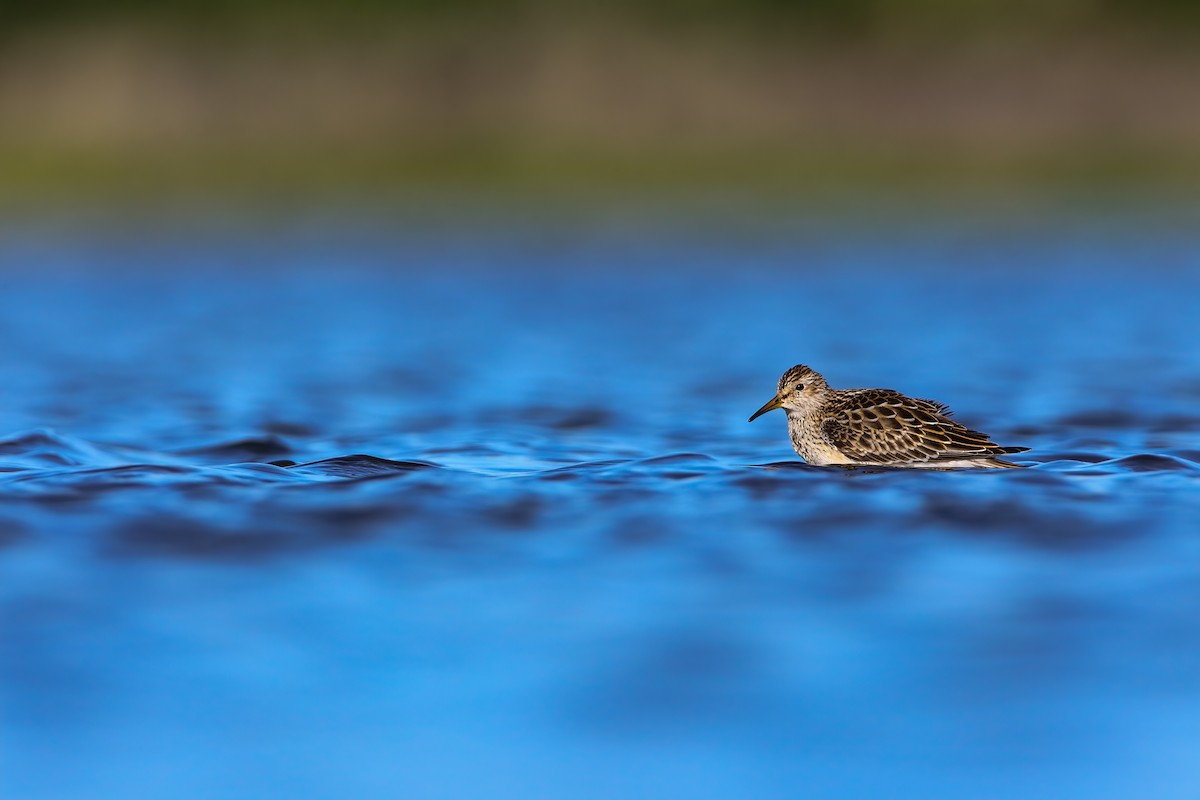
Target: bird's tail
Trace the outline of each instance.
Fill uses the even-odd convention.
[[[1009,455],[1023,452],[1027,452],[1030,448],[1022,447],[995,447],[990,450],[990,456],[985,458],[978,459],[975,463],[986,468],[1022,468],[1022,465],[1003,460],[994,456],[999,455]]]
[[[1023,468],[1023,465],[1006,461],[996,458],[982,459],[978,463],[987,467],[996,468]]]

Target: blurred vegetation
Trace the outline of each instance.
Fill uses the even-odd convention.
[[[949,185],[957,187],[1192,187],[1200,180],[1200,4],[1194,0],[493,0],[174,0],[45,0],[33,3],[0,2],[0,198],[71,195],[272,194],[419,190],[427,186],[472,190],[686,191],[730,187],[794,193]]]
[[[818,34],[846,37],[879,36],[916,29],[963,35],[975,30],[1032,29],[1049,25],[1118,30],[1132,24],[1147,30],[1180,34],[1180,26],[1195,26],[1200,20],[1200,5],[1192,0],[894,0],[605,0],[342,0],[177,0],[155,2],[151,0],[42,0],[36,3],[2,3],[7,36],[36,28],[49,28],[108,20],[136,20],[178,25],[192,29],[235,30],[254,24],[307,21],[325,26],[349,23],[376,25],[401,23],[458,24],[472,20],[519,24],[534,19],[603,15],[679,27],[709,25],[773,29],[781,23],[805,25]]]

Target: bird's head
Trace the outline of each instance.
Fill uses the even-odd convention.
[[[748,420],[752,422],[760,416],[774,409],[781,408],[797,411],[803,411],[814,406],[822,401],[829,387],[823,376],[804,365],[796,365],[785,372],[779,380],[776,395],[759,409]]]

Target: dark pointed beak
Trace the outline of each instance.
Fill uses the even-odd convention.
[[[749,418],[748,422],[752,422],[760,416],[772,410],[782,407],[782,399],[777,395],[760,408]]]

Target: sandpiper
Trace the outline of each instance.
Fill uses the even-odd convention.
[[[796,453],[811,465],[853,465],[935,469],[974,468],[1011,468],[1020,466],[997,457],[1029,450],[1024,447],[999,447],[985,434],[969,429],[950,418],[951,412],[942,402],[912,398],[890,389],[833,390],[822,375],[804,365],[796,365],[781,375],[775,396],[749,418],[749,422],[776,408],[786,409],[790,438]]]

